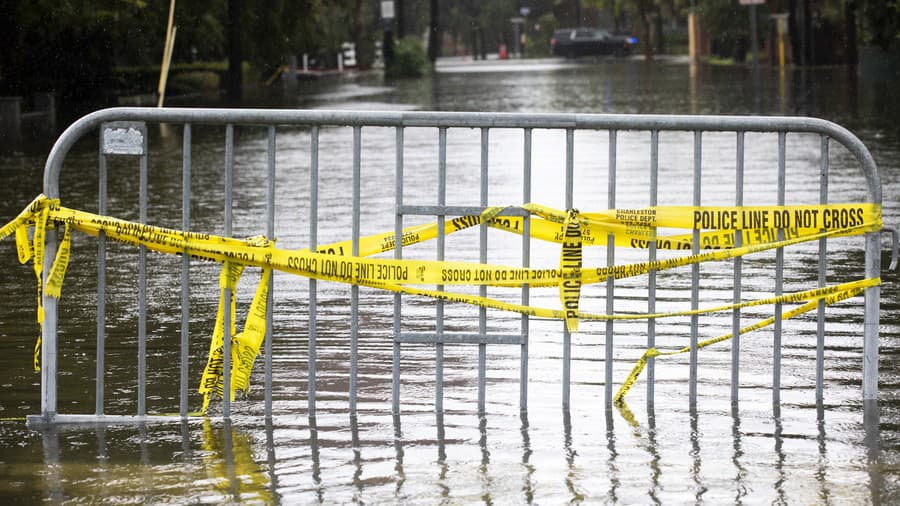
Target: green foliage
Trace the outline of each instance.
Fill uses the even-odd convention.
[[[149,93],[156,89],[170,2],[162,0],[0,0],[0,93],[23,94],[33,91],[57,91],[62,101],[102,99],[109,90]],[[646,44],[648,28],[661,31],[663,24],[653,21],[661,18],[667,27],[684,25],[688,11],[694,7],[701,16],[703,29],[710,36],[715,53],[723,57],[738,57],[748,42],[748,9],[734,0],[446,0],[439,3],[441,30],[468,52],[494,52],[502,42],[511,50],[516,44],[510,18],[520,16],[519,7],[528,6],[526,56],[548,56],[553,29],[572,19],[577,9],[584,19],[612,19],[616,29],[631,32]],[[361,69],[372,63],[375,41],[382,39],[377,0],[270,0],[266,2],[241,1],[241,17],[243,56],[251,80],[265,79],[291,55],[309,54],[311,58],[333,57],[344,41],[355,42]],[[175,22],[177,33],[170,86],[207,87],[215,80],[209,73],[174,78],[188,70],[178,66],[197,61],[222,62],[227,58],[228,44],[226,33],[228,0],[182,1],[176,3]],[[841,51],[846,9],[855,9],[859,17],[860,41],[888,48],[900,46],[900,0],[809,0],[821,38],[835,47],[817,42],[821,54]],[[395,64],[387,71],[392,75],[421,75],[427,68],[418,41],[406,39],[397,42]],[[397,8],[404,8],[406,34],[423,34],[430,12],[430,2],[407,0]],[[768,34],[769,26],[760,8],[759,38]],[[768,5],[782,12],[794,2],[770,0]],[[222,74],[218,68],[192,69]]]
[[[737,0],[726,1],[704,0],[698,4],[701,25],[704,30],[711,34],[711,48],[713,55],[723,58],[734,57],[738,62],[743,60],[749,45],[749,12],[747,8],[738,4]]]
[[[387,67],[385,71],[386,75],[390,77],[401,78],[408,78],[421,77],[427,71],[430,66],[425,49],[420,40],[414,37],[407,37],[396,42],[394,48],[394,58],[392,64]]]
[[[221,84],[221,78],[219,73],[214,72],[208,71],[192,71],[177,73],[170,77],[167,87],[167,92],[173,94],[182,94],[215,91],[219,89]]]
[[[559,22],[552,13],[546,13],[539,18],[535,24],[536,28],[531,37],[527,42],[525,48],[525,53],[527,57],[545,57],[551,55],[551,40],[553,33],[559,26]]]

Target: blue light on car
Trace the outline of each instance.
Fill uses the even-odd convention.
[[[629,43],[632,44],[637,44],[637,38],[634,37],[630,37],[628,40]]]

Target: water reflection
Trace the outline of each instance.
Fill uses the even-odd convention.
[[[879,423],[880,415],[878,406],[876,400],[866,400],[863,407],[864,411],[864,423],[866,454],[866,460],[869,482],[869,488],[871,496],[876,504],[880,502],[879,498],[883,496],[885,490],[883,490],[885,478],[882,472],[882,459],[881,434],[879,428]]]
[[[608,409],[605,411],[606,419],[606,431],[608,456],[607,465],[610,483],[610,487],[607,495],[610,500],[614,502],[618,502],[617,491],[620,485],[619,476],[619,469],[616,462],[618,455],[616,448],[616,439],[613,416],[613,411]]]
[[[784,466],[785,460],[785,454],[783,448],[783,444],[781,410],[780,404],[774,402],[772,415],[774,426],[773,436],[775,456],[776,454],[775,466],[777,477],[774,487],[778,500],[778,504],[785,504],[785,493],[784,486],[786,478]]]
[[[692,461],[690,472],[691,478],[695,485],[695,501],[700,504],[703,494],[708,490],[703,481],[703,475],[701,474],[702,460],[701,456],[700,439],[701,435],[698,424],[698,414],[696,404],[691,403],[689,411],[690,425],[690,443],[691,447],[690,454]]]
[[[828,460],[825,433],[825,428],[824,405],[820,399],[816,407],[817,417],[817,440],[819,456],[815,476],[820,486],[818,494],[819,498],[822,503],[826,503],[830,502],[828,486],[826,486],[827,480],[827,464]]]
[[[578,481],[578,477],[576,471],[575,458],[578,454],[573,444],[572,434],[571,415],[569,409],[563,409],[563,446],[567,467],[565,479],[565,484],[566,488],[570,494],[569,502],[576,502],[584,500],[584,494],[579,490]]]
[[[737,404],[733,403],[731,408],[733,449],[732,462],[735,469],[735,476],[734,480],[736,487],[735,504],[742,504],[749,492],[748,487],[745,481],[748,472],[742,461],[744,454],[742,443],[741,424],[740,412]]]
[[[525,474],[523,478],[523,488],[525,502],[531,504],[534,500],[534,483],[535,465],[531,463],[531,457],[533,452],[531,448],[531,438],[529,432],[529,425],[527,412],[523,410],[520,414],[521,425],[520,430],[522,441],[522,465],[525,470]]]
[[[318,435],[318,429],[316,417],[309,417],[309,442],[311,459],[311,471],[312,479],[314,484],[315,494],[319,503],[323,502],[324,498],[324,487],[322,482],[320,453]]]
[[[660,480],[662,470],[660,464],[661,456],[657,446],[658,445],[656,433],[657,431],[655,410],[652,403],[648,403],[647,424],[648,422],[647,441],[646,449],[650,457],[650,461],[649,465],[650,469],[650,485],[648,490],[648,494],[654,504],[662,504],[661,500],[659,496]]]
[[[266,459],[269,475],[269,485],[271,496],[276,502],[280,502],[280,496],[278,492],[278,476],[276,472],[276,455],[274,437],[274,428],[272,418],[266,418],[265,422],[266,444]],[[182,427],[183,438],[188,425],[183,422]],[[187,440],[185,446],[187,448],[186,453],[189,451],[190,446]]]
[[[59,436],[58,431],[54,428],[50,428],[42,433],[42,439],[44,451],[44,461],[46,486],[45,491],[45,499],[49,502],[56,504],[61,503],[64,497],[61,476]]]
[[[481,452],[481,464],[479,468],[479,473],[482,483],[483,492],[481,499],[487,504],[492,504],[491,492],[492,486],[492,478],[489,473],[490,453],[488,449],[487,426],[487,419],[482,412],[479,415],[479,444]]]
[[[233,427],[230,421],[224,421],[221,429],[214,429],[207,419],[203,426],[204,469],[216,490],[234,502],[238,502],[245,498],[252,498],[267,503],[273,502],[274,498],[266,475],[254,459],[254,452],[249,434]]]
[[[443,412],[437,412],[435,417],[438,457],[437,463],[439,468],[438,481],[441,497],[445,499],[449,498],[450,494],[450,488],[447,483],[449,469],[449,465],[447,461],[447,457],[445,437],[444,416]]]
[[[349,438],[346,445],[333,445],[330,429],[327,444],[315,417],[309,419],[308,440],[285,447],[295,456],[279,455],[277,441],[296,431],[291,425],[279,425],[269,420],[258,426],[240,427],[226,421],[218,425],[206,420],[199,424],[186,422],[167,430],[147,426],[47,429],[42,432],[44,500],[56,503],[79,494],[80,481],[105,482],[108,496],[120,501],[165,502],[177,497],[202,502],[241,502],[249,500],[272,505],[296,500],[298,464],[312,484],[301,496],[316,502],[406,501],[433,486],[441,501],[542,503],[549,495],[540,476],[562,478],[554,495],[572,503],[603,497],[606,502],[630,501],[636,495],[630,484],[643,483],[644,502],[661,505],[671,500],[671,483],[690,483],[691,502],[726,500],[741,505],[753,497],[773,503],[791,503],[796,497],[793,464],[788,466],[789,452],[785,447],[785,422],[778,404],[764,423],[771,424],[771,434],[751,433],[752,437],[766,437],[772,445],[772,460],[753,463],[748,457],[742,418],[736,405],[730,412],[730,455],[703,452],[701,445],[706,430],[696,409],[689,410],[687,433],[689,464],[681,479],[675,468],[663,464],[669,457],[683,463],[683,455],[669,453],[678,429],[658,426],[656,412],[648,411],[645,426],[611,411],[605,411],[605,446],[576,437],[571,411],[561,412],[562,454],[553,442],[534,438],[527,411],[516,417],[517,430],[503,436],[509,425],[502,426],[496,442],[487,417],[470,414],[477,423],[478,463],[449,457],[448,444],[463,449],[466,440],[448,441],[445,414],[435,414],[433,438],[405,439],[400,415],[392,416],[386,426],[393,440],[393,455],[386,460],[368,457],[362,448],[380,446],[379,424],[364,425],[355,417],[348,418]],[[807,438],[790,436],[792,441],[814,440],[818,461],[811,473],[816,483],[815,502],[828,503],[834,501],[829,466],[829,438],[822,404],[818,406],[817,430]],[[885,494],[877,411],[871,411],[867,420],[865,468],[868,475],[868,496],[874,503]],[[96,456],[79,455],[87,464],[84,469],[73,468],[69,444],[81,431],[96,438]],[[430,447],[435,451],[434,472],[429,472],[422,461],[410,475],[406,462],[410,451]],[[509,467],[503,458],[495,462],[493,454],[503,439],[507,455],[510,447],[519,447],[518,466]],[[620,450],[631,445],[616,426],[630,433],[643,458]],[[535,460],[536,451],[549,457],[554,450],[565,462],[558,475],[550,457]],[[343,458],[349,465],[345,483],[331,465]],[[373,483],[391,486],[390,496],[373,494]],[[393,473],[378,478],[378,465],[392,461]],[[121,454],[137,454],[137,464],[120,464]],[[593,471],[602,455],[603,483]],[[329,465],[323,462],[323,443],[327,449]],[[521,477],[513,483],[501,481],[517,474]],[[772,478],[767,493],[764,476]],[[724,472],[729,461],[734,473]],[[606,485],[599,497],[597,485]],[[134,452],[125,448],[130,441]]]

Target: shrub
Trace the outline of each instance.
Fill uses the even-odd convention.
[[[426,52],[421,41],[414,37],[406,37],[396,42],[394,49],[394,54],[393,61],[385,70],[387,76],[404,78],[411,77],[421,77],[426,71],[429,65]]]
[[[167,85],[167,93],[178,94],[182,94],[199,92],[216,91],[220,88],[220,75],[212,71],[196,70],[198,71],[190,71],[174,74],[170,74]]]

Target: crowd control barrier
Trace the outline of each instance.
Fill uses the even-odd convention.
[[[878,168],[865,146],[850,131],[830,122],[813,118],[781,117],[482,113],[454,112],[367,112],[245,109],[113,108],[92,113],[75,122],[59,137],[46,162],[43,193],[4,232],[16,236],[21,260],[34,259],[41,284],[41,414],[29,417],[29,424],[180,419],[190,417],[189,392],[199,379],[205,412],[209,401],[221,396],[221,415],[231,417],[234,390],[246,390],[257,354],[263,351],[261,372],[266,416],[272,416],[273,307],[279,295],[271,288],[272,270],[308,277],[308,412],[316,415],[318,283],[350,283],[349,412],[356,414],[360,286],[393,291],[393,341],[392,408],[400,412],[400,347],[422,342],[435,347],[435,411],[443,412],[443,346],[468,345],[478,347],[478,410],[485,409],[487,346],[515,346],[520,349],[519,406],[528,406],[529,330],[535,318],[560,320],[562,406],[570,406],[571,339],[581,320],[605,321],[603,386],[606,409],[621,403],[634,382],[644,374],[648,399],[653,400],[656,358],[675,353],[689,353],[689,403],[697,400],[699,350],[710,344],[732,341],[731,400],[738,400],[741,364],[740,335],[765,326],[772,326],[773,402],[780,396],[782,321],[807,311],[817,311],[816,398],[822,399],[826,305],[862,294],[865,300],[861,397],[868,402],[877,399],[882,193]],[[96,368],[96,410],[92,415],[57,412],[59,298],[71,235],[79,231],[98,237]],[[110,240],[135,245],[138,257],[137,394],[134,416],[105,415],[106,251]],[[179,414],[164,416],[147,408],[147,251],[182,255]],[[290,193],[309,202],[308,231],[307,249],[282,249],[275,238],[277,141],[282,131],[309,131],[309,177]],[[219,128],[224,136],[224,231],[220,237],[191,227],[192,127]],[[148,216],[148,139],[158,125],[182,132],[182,230],[154,227]],[[334,127],[353,130],[346,205],[352,224],[346,242],[319,244],[319,185],[334,174],[319,172],[321,132]],[[267,177],[257,183],[265,189],[266,224],[255,239],[233,239],[236,129],[265,129]],[[188,273],[191,262],[221,262],[221,296],[213,340],[203,378],[189,378],[188,356],[190,303]],[[361,186],[364,133],[373,128],[393,129],[394,148],[379,146],[393,157],[393,231],[360,231],[361,198],[367,192],[386,192]],[[98,213],[92,214],[68,208],[59,182],[66,158],[76,142],[100,131]],[[659,178],[667,153],[660,153],[660,135],[678,131],[692,139],[692,198],[689,206],[659,206]],[[480,152],[480,167],[472,169],[479,205],[447,205],[447,136],[456,129],[480,132],[480,141],[470,148]],[[765,134],[777,138],[777,179],[772,182],[773,206],[746,206],[743,200],[747,134]],[[786,206],[787,138],[796,134],[818,139],[819,201]],[[522,189],[520,202],[489,202],[491,136],[497,129],[522,135],[522,164],[516,187]],[[734,165],[724,179],[734,183],[733,206],[703,206],[703,135],[734,135]],[[644,208],[617,209],[620,133],[641,134],[649,178]],[[575,135],[585,131],[607,136],[607,155],[595,163],[606,170],[606,198],[576,204]],[[550,131],[564,135],[564,149],[559,152],[562,205],[555,209],[533,200],[535,132]],[[405,191],[410,151],[404,136],[410,128],[432,130],[438,158],[424,164],[437,173],[432,202],[408,202]],[[108,216],[107,164],[110,157],[134,159],[139,167],[139,219],[134,223]],[[826,254],[829,237],[864,235],[865,278],[828,286]],[[829,151],[832,145],[843,146],[865,178],[864,201],[828,203]],[[647,350],[627,378],[614,378],[612,365],[619,319],[646,319]],[[818,284],[808,290],[785,293],[785,248],[806,241],[818,241]],[[774,249],[773,296],[762,300],[742,300],[742,256]],[[733,303],[712,309],[700,306],[701,261],[726,261],[733,265]],[[690,308],[676,313],[659,313],[656,300],[662,271],[679,267],[690,269]],[[242,332],[236,332],[233,289],[244,267],[261,268],[264,273]],[[521,264],[510,267],[488,263],[488,228],[520,235]],[[635,275],[646,281],[646,314],[616,312],[616,284]],[[446,236],[469,227],[478,230],[478,262],[445,261]],[[690,344],[680,349],[665,348],[656,342],[657,321],[674,315],[690,319]],[[416,296],[434,300],[434,327],[429,332],[403,325],[403,304]],[[714,338],[702,338],[698,318],[711,310],[732,314],[732,333]],[[445,328],[445,304],[475,304],[480,310],[468,329]],[[520,314],[517,332],[489,331],[488,308]],[[553,268],[532,268],[532,243],[538,239],[557,244]],[[579,299],[583,287],[594,284],[605,285],[605,312],[592,311]],[[436,241],[434,259],[404,259],[403,250],[432,239]],[[744,308],[763,304],[774,307],[771,318],[748,324],[741,316]],[[644,261],[617,266],[615,253],[628,247],[646,251]],[[551,288],[558,303],[548,309],[530,305],[537,288]],[[589,266],[581,248],[605,246],[606,265]],[[487,297],[489,285],[518,291],[517,300]],[[413,217],[435,221],[410,227],[404,222]],[[451,290],[458,285],[471,285],[477,294]],[[683,250],[681,256],[658,256],[662,250]],[[674,228],[688,230],[675,235],[656,231]],[[417,156],[413,171],[426,170]]]

